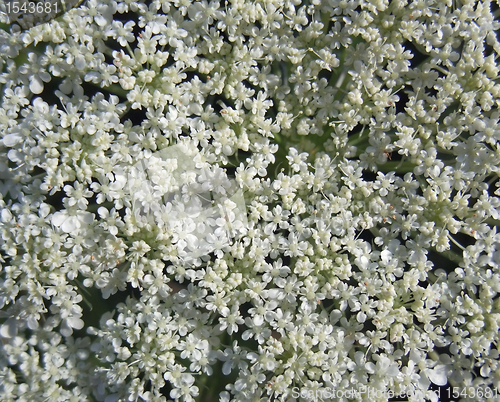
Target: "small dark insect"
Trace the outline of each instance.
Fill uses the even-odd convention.
[[[48,22],[58,17],[71,9],[80,5],[84,0],[4,0],[3,9],[8,16],[12,31],[17,32],[26,30],[38,25]]]

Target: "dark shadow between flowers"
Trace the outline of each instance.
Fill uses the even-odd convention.
[[[83,279],[80,275],[76,280],[79,284],[79,291],[83,298],[83,302],[80,304],[83,310],[82,318],[85,323],[85,327],[90,327],[100,328],[100,319],[105,313],[112,312],[119,303],[126,303],[127,298],[131,297],[136,300],[139,300],[141,295],[139,289],[135,288],[128,282],[125,291],[119,291],[111,295],[107,299],[103,299],[101,290],[94,287],[87,288],[82,285]],[[88,335],[84,329],[83,329],[74,331],[74,338],[81,337]]]

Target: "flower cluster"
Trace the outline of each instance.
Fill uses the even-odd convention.
[[[498,6],[488,1],[326,0],[200,0],[88,0],[55,19],[23,30],[12,26],[2,4],[0,39],[0,153],[0,400],[5,401],[295,401],[329,388],[346,400],[388,401],[387,395],[408,395],[408,402],[437,401],[437,387],[500,390],[500,236],[496,231],[500,220],[500,110]],[[491,394],[469,392],[478,401],[494,400]]]
[[[92,183],[91,187],[99,193],[97,203],[102,203],[106,197],[116,204],[125,205],[129,207],[125,222],[130,222],[127,218],[133,219],[133,225],[127,225],[126,231],[128,237],[145,229],[149,231],[154,230],[160,241],[155,247],[165,247],[165,240],[169,239],[174,247],[171,251],[186,265],[200,266],[201,262],[200,257],[205,257],[214,251],[219,258],[227,250],[232,238],[245,234],[247,220],[243,193],[235,181],[231,181],[223,169],[202,161],[202,157],[193,143],[181,143],[165,148],[156,154],[149,155],[132,166],[117,164],[107,176],[101,176],[98,182]],[[97,211],[101,218],[107,219],[111,216],[116,216],[116,209],[111,211],[101,206]],[[108,230],[115,235],[119,232],[115,224],[107,224]],[[63,230],[69,234],[75,227]],[[149,242],[148,251],[153,244]],[[109,191],[102,192],[106,187]]]

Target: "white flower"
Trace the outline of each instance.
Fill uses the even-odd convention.
[[[244,324],[244,319],[240,315],[239,309],[237,305],[234,305],[226,316],[221,317],[219,321],[219,329],[222,331],[227,330],[228,334],[232,334],[238,331],[238,325]]]
[[[52,215],[51,222],[55,227],[59,227],[64,233],[69,233],[83,229],[88,225],[93,222],[94,217],[91,213],[82,211],[72,211],[65,210],[63,211],[56,212]]]
[[[218,353],[218,357],[221,361],[225,361],[222,370],[225,375],[229,375],[232,369],[237,366],[239,370],[244,369],[248,367],[248,363],[243,360],[246,356],[246,352],[242,350],[236,340],[230,348],[225,348],[224,352],[220,351]]]
[[[20,69],[21,74],[25,75],[29,77],[29,87],[30,91],[34,94],[39,94],[43,92],[44,88],[44,83],[50,82],[51,78],[50,74],[45,70],[44,66],[40,65],[37,55],[32,52],[28,54],[28,64],[24,64]]]

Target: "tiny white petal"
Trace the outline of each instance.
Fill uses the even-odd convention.
[[[12,134],[7,134],[7,135],[3,137],[3,142],[4,146],[8,147],[12,147],[16,145],[20,142],[22,141],[21,135],[17,133],[10,133]]]
[[[427,375],[430,381],[436,385],[440,386],[444,386],[446,385],[448,381],[447,376],[447,367],[444,365],[438,365],[433,368],[434,369],[427,371]]]

